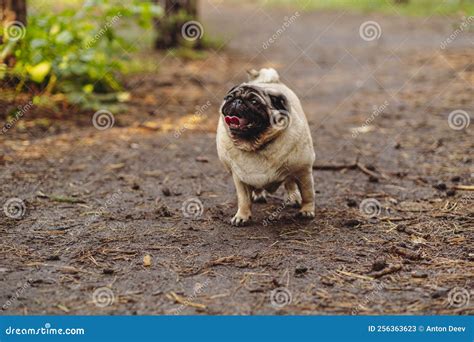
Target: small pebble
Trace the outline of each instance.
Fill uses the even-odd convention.
[[[347,220],[342,224],[346,227],[354,227],[358,226],[361,222],[355,219],[349,219],[351,220]]]
[[[445,295],[448,291],[445,289],[441,289],[437,290],[431,294],[432,299],[433,298],[437,298],[444,297]]]
[[[346,202],[347,206],[350,207],[357,207],[357,201],[353,199],[347,199]]]
[[[453,189],[450,189],[446,191],[446,195],[450,197],[455,195],[456,193],[457,192]]]
[[[168,187],[164,187],[163,189],[162,187],[162,192],[164,196],[171,196],[171,192],[169,188]]]
[[[434,185],[434,188],[441,191],[445,191],[447,188],[446,184],[441,182],[442,183],[436,183],[438,184]]]
[[[300,266],[296,267],[295,271],[295,275],[301,275],[307,272],[308,268],[304,266]]]
[[[401,224],[397,226],[396,229],[397,231],[401,232],[405,232],[406,230],[406,226],[402,224]]]
[[[378,183],[379,181],[380,180],[376,177],[371,175],[368,180],[370,181],[368,182],[374,183]]]
[[[194,159],[198,162],[206,163],[209,162],[208,158],[207,158],[203,156],[198,156]]]
[[[334,282],[328,279],[322,279],[321,282],[323,285],[330,286],[334,286]]]
[[[164,204],[161,204],[155,211],[155,215],[158,217],[172,217],[173,215],[173,214],[169,208]]]
[[[380,271],[384,269],[387,265],[386,260],[382,258],[375,261],[372,266],[372,271]]]
[[[458,182],[462,179],[461,178],[460,176],[455,176],[451,178],[451,181],[454,182]]]
[[[411,274],[413,278],[427,278],[428,276],[429,275],[425,272],[419,271],[413,271],[415,272],[411,272],[413,273]]]

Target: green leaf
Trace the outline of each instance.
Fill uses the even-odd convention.
[[[47,45],[47,41],[44,39],[39,38],[35,39],[32,39],[30,43],[31,50],[32,49],[37,49],[43,47]]]
[[[55,35],[59,33],[60,31],[60,26],[58,24],[54,24],[54,26],[53,24],[50,30],[50,35]]]
[[[83,87],[83,91],[88,94],[92,93],[94,89],[94,85],[92,84],[87,84]]]
[[[60,44],[69,44],[73,39],[73,35],[68,31],[64,31],[59,34],[58,34],[56,38],[56,42]]]
[[[43,82],[45,78],[49,73],[51,69],[51,63],[46,61],[45,61],[33,66],[27,65],[26,68],[28,73],[32,81],[39,83]]]

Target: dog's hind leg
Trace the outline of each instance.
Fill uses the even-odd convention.
[[[296,207],[301,207],[302,200],[300,191],[299,190],[297,184],[295,180],[291,178],[289,178],[285,181],[284,185],[285,189],[285,201],[286,205]]]
[[[312,167],[307,168],[309,169],[304,170],[298,174],[295,178],[302,197],[302,201],[301,208],[299,211],[299,215],[306,218],[311,218],[315,217],[315,203],[314,184],[312,172]]]
[[[259,190],[254,190],[252,193],[252,201],[255,203],[266,203],[267,201],[267,192],[263,189],[257,189]]]

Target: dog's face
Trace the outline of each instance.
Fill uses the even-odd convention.
[[[270,94],[260,87],[247,84],[242,84],[232,88],[227,94],[221,109],[221,113],[228,128],[230,134],[233,138],[245,140],[254,140],[259,139],[266,135],[271,131],[275,131],[275,117],[276,111],[281,116],[289,116],[286,97],[282,94]]]

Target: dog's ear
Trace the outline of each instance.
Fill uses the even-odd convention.
[[[284,111],[289,112],[288,100],[287,99],[285,95],[281,94],[269,94],[269,95],[271,102],[273,108],[280,111]]]
[[[247,70],[247,72],[249,80],[250,81],[254,80],[259,76],[260,72],[254,69],[249,69],[251,70]]]

